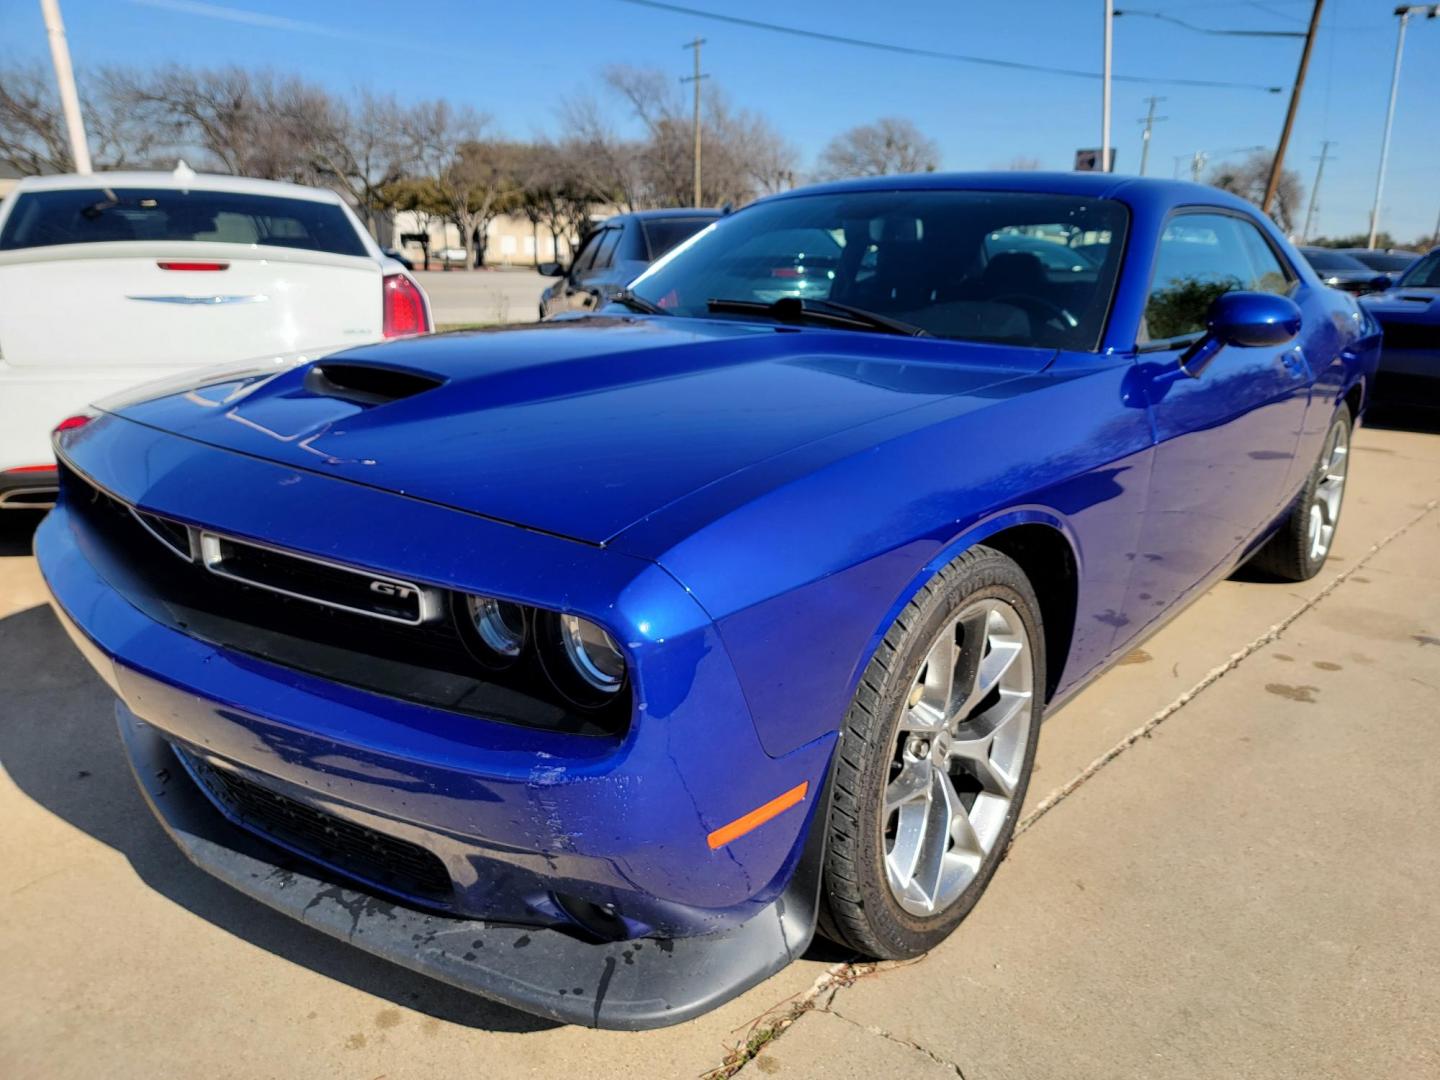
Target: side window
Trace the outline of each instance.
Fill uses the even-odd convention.
[[[1202,333],[1208,308],[1215,298],[1229,291],[1246,290],[1286,293],[1291,287],[1294,279],[1254,225],[1239,217],[1223,214],[1190,213],[1177,216],[1168,223],[1158,246],[1141,341],[1162,341]]]
[[[600,243],[605,235],[605,231],[601,230],[590,235],[582,245],[571,266],[571,277],[578,277],[590,270],[594,262]]]
[[[612,263],[615,250],[622,234],[622,230],[618,228],[606,229],[602,234],[592,267],[589,269],[598,270],[608,268]]]

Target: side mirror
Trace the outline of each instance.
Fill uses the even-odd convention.
[[[1369,289],[1376,292],[1385,291],[1391,288],[1393,284],[1392,278],[1386,274],[1379,274],[1369,282]]]
[[[1261,292],[1234,291],[1218,296],[1207,311],[1205,334],[1185,351],[1179,359],[1180,370],[1196,379],[1225,346],[1250,347],[1276,347],[1291,341],[1298,333],[1302,324],[1302,315],[1297,305],[1287,297]]]
[[[561,264],[557,262],[552,261],[538,264],[536,268],[538,273],[546,277],[564,277],[565,271]]]

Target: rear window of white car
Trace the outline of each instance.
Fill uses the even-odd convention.
[[[0,251],[73,244],[137,241],[189,241],[275,246],[354,256],[367,255],[365,245],[344,210],[333,204],[308,200],[217,191],[101,187],[20,193],[0,235]]]

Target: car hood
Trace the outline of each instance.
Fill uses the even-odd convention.
[[[1423,321],[1440,320],[1440,289],[1429,287],[1422,288],[1401,286],[1363,297],[1360,302],[1377,314],[1387,316],[1398,315]]]
[[[155,389],[100,406],[137,422],[222,448],[392,491],[577,540],[600,544],[673,501],[740,470],[762,467],[797,449],[830,440],[850,446],[858,428],[914,411],[940,400],[985,393],[988,388],[1046,367],[1050,351],[706,319],[651,319],[596,316],[501,330],[441,335],[352,350],[265,374],[210,376],[181,389]]]

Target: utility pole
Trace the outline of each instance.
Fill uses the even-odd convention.
[[[1169,118],[1155,115],[1156,104],[1166,99],[1162,97],[1152,96],[1145,99],[1148,103],[1148,108],[1146,117],[1138,122],[1145,124],[1142,135],[1142,151],[1139,169],[1139,175],[1145,177],[1153,127],[1156,122],[1164,121]]]
[[[1200,183],[1202,172],[1208,160],[1208,154],[1204,151],[1197,151],[1192,155],[1191,168],[1191,178],[1193,182]]]
[[[1382,194],[1385,181],[1401,64],[1408,20],[1412,13],[1425,13],[1428,19],[1435,19],[1440,13],[1440,5],[1400,5],[1393,13],[1399,17],[1399,28],[1378,173],[1367,248],[1375,249],[1377,238]]]
[[[49,41],[58,90],[66,123],[75,170],[79,174],[91,174],[92,166],[65,31],[59,7],[59,0],[39,0]]]
[[[1111,172],[1111,121],[1114,0],[1104,0],[1103,61],[1101,154],[1100,171]]]
[[[1314,0],[1314,3],[1296,78],[1281,135],[1273,159],[1265,193],[1261,206],[1265,214],[1270,212],[1283,172],[1284,160],[1301,96],[1315,37],[1318,30],[1324,0]]]
[[[1310,238],[1311,230],[1324,168],[1329,154],[1330,147],[1336,144],[1333,140],[1322,140],[1322,151],[1318,158],[1318,164],[1314,182],[1310,193],[1310,197],[1301,236],[1302,243]]]
[[[701,72],[701,48],[706,40],[697,36],[694,40],[682,47],[694,50],[694,76],[683,77],[680,81],[693,83],[694,91],[693,136],[693,205],[699,208],[702,204],[702,185],[701,82],[709,76]]]

